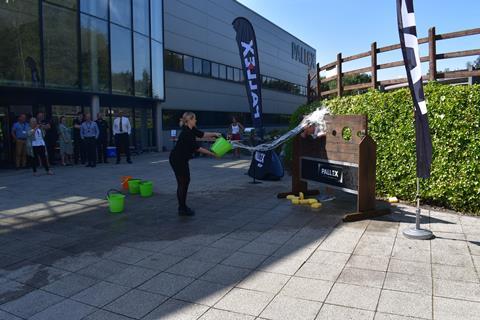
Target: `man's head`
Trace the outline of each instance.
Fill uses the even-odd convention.
[[[90,113],[86,113],[84,118],[86,122],[87,121],[90,121],[91,120],[91,116]]]
[[[77,119],[81,121],[83,120],[83,113],[81,112],[77,112]]]
[[[25,122],[26,119],[26,115],[23,113],[19,115],[18,120],[18,121],[22,123]]]
[[[123,117],[124,115],[123,111],[119,110],[118,109],[117,116],[119,117]]]
[[[37,112],[37,116],[36,119],[37,117],[37,122],[39,123],[43,121],[44,119],[44,114],[43,112],[39,112],[38,114]]]
[[[102,113],[98,112],[100,113],[97,113],[97,119],[101,120],[102,118],[103,120],[103,116]]]

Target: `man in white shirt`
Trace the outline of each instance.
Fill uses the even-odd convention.
[[[125,153],[127,158],[127,162],[131,164],[132,162],[130,157],[129,138],[131,131],[131,127],[130,122],[128,118],[124,116],[122,111],[118,111],[117,116],[114,121],[113,126],[113,132],[115,139],[117,155],[117,164],[119,164],[121,157],[120,157],[122,149],[123,149]]]

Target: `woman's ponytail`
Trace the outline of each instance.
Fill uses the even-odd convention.
[[[191,112],[185,112],[182,116],[179,121],[179,126],[182,127],[186,125],[187,121],[197,117],[196,116],[195,113]]]

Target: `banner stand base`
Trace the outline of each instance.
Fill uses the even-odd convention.
[[[261,184],[262,182],[254,180],[255,181],[250,181],[249,184]]]
[[[343,222],[351,222],[374,218],[377,217],[390,214],[390,210],[389,208],[385,208],[383,209],[379,209],[368,211],[364,211],[347,214],[342,218]]]
[[[418,228],[418,229],[414,226],[410,227],[403,230],[403,235],[409,239],[426,240],[432,239],[434,236],[432,232],[432,231],[425,229]]]

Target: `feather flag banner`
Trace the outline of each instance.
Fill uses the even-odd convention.
[[[430,170],[432,159],[432,147],[426,103],[424,96],[420,58],[413,4],[413,0],[397,0],[397,15],[399,34],[403,57],[407,75],[408,82],[414,104],[415,112],[416,147],[417,169],[417,178],[426,178],[430,177]]]

